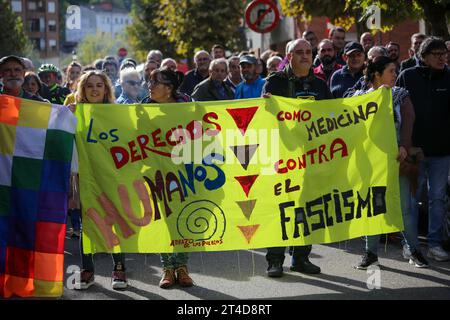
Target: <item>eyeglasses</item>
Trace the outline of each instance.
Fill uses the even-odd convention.
[[[147,82],[148,86],[153,87],[157,86],[159,84],[163,84],[168,86],[172,84],[171,83],[167,81],[160,81],[154,80],[150,80]]]
[[[133,86],[138,86],[142,83],[139,81],[128,80],[124,82],[127,84]]]
[[[430,53],[433,57],[438,58],[446,57],[448,55],[448,51],[444,51],[446,52],[430,52]]]
[[[310,50],[305,50],[307,51],[301,50],[296,50],[293,52],[297,55],[308,55],[306,56],[312,55],[312,51]]]

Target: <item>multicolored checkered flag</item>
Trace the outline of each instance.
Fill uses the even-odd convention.
[[[63,294],[64,244],[66,225],[67,199],[76,119],[66,107],[17,98],[0,94],[0,296],[7,297],[14,295],[25,297],[57,297]]]

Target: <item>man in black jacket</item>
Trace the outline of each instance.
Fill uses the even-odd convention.
[[[414,67],[422,64],[417,54],[421,44],[426,38],[426,35],[418,33],[411,35],[411,46],[410,51],[413,55],[408,59],[401,62],[400,67],[400,72],[408,68]]]
[[[429,248],[428,256],[438,261],[446,261],[450,259],[449,255],[442,249],[442,235],[445,210],[444,201],[450,164],[450,70],[446,65],[448,52],[444,41],[439,38],[432,37],[424,40],[419,50],[418,54],[425,66],[418,66],[402,71],[397,80],[397,85],[405,88],[409,91],[416,115],[413,132],[413,142],[414,146],[422,148],[425,158],[420,165],[419,174],[419,188],[416,193],[418,199],[420,194],[420,187],[428,180],[429,189],[428,194],[429,212],[428,243]],[[417,219],[418,213],[418,203],[415,199],[412,205],[412,213]]]
[[[220,58],[218,59],[214,59],[210,64],[209,69],[210,77],[209,77],[201,82],[195,87],[193,92],[192,97],[195,101],[207,101],[226,100],[230,100],[234,99],[234,94],[233,92],[224,81],[227,76],[228,72],[228,61],[224,58]]]
[[[332,98],[331,92],[325,82],[314,75],[312,67],[312,49],[310,43],[303,39],[297,39],[288,46],[287,55],[289,63],[284,70],[271,74],[268,78],[263,90],[263,95],[272,94],[286,97],[297,98],[299,97],[319,100]],[[312,249],[311,245],[305,246],[294,246],[289,249],[292,256],[291,270],[309,274],[317,274],[321,272],[320,268],[309,261],[309,255]],[[268,248],[266,258],[268,262],[268,266],[267,273],[269,277],[281,277],[283,274],[283,264],[285,256],[285,247]]]
[[[207,51],[202,50],[197,52],[196,52],[194,56],[194,60],[196,68],[187,72],[181,85],[179,89],[180,92],[186,94],[190,96],[192,93],[196,85],[207,78],[209,75],[209,65],[211,61],[211,57]]]

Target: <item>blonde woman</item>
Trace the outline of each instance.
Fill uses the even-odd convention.
[[[95,71],[90,71],[82,75],[79,81],[75,97],[77,103],[87,103],[96,104],[109,103],[114,104],[115,100],[113,88],[111,81],[106,74],[101,71],[97,70]],[[82,290],[89,288],[94,282],[94,263],[92,254],[83,254],[81,242],[80,243],[82,269],[80,282],[75,284],[75,288]],[[114,290],[127,288],[127,281],[125,271],[125,261],[124,254],[119,253],[117,254],[112,254],[114,264],[114,268],[112,274],[112,286]],[[72,112],[75,112],[76,104],[72,104],[68,106]]]

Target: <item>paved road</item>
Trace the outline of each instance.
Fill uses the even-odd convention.
[[[129,299],[171,300],[252,299],[360,299],[364,300],[381,299],[443,299],[450,300],[450,262],[431,262],[430,269],[419,269],[410,265],[401,256],[401,248],[399,243],[388,243],[387,247],[380,245],[379,259],[382,266],[380,274],[380,289],[368,289],[367,280],[371,275],[373,280],[376,274],[354,269],[361,256],[364,242],[360,238],[329,245],[314,245],[310,260],[322,267],[322,274],[315,276],[310,276],[288,271],[290,258],[287,254],[285,262],[285,276],[276,280],[265,276],[266,265],[265,250],[233,251],[204,253],[194,253],[190,254],[189,269],[196,284],[193,288],[183,288],[176,286],[172,289],[164,290],[158,287],[162,268],[157,254],[127,254],[126,259],[129,281],[129,289],[122,291],[112,290],[110,280],[112,260],[109,254],[97,254],[95,258],[96,266],[96,284],[85,291],[80,291],[65,289],[62,299],[74,300]],[[79,265],[78,240],[68,239],[66,243],[65,265],[67,269],[71,265]],[[66,273],[65,279],[71,275]]]

